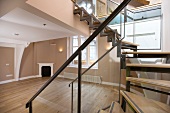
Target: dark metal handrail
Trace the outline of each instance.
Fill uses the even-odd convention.
[[[79,52],[83,50],[98,34],[109,24],[112,20],[113,19],[120,13],[123,8],[127,6],[127,4],[132,0],[124,0],[113,12],[100,26],[95,30],[97,31],[94,31],[92,35],[81,45],[69,59],[62,65],[50,79],[41,87],[38,91],[26,104],[26,108],[31,107],[32,107],[31,105],[33,100],[49,85],[65,68],[73,61],[76,56],[78,56]]]

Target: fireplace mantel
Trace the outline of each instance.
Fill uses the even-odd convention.
[[[51,75],[49,76],[53,76],[53,67],[54,63],[38,63],[39,67],[39,77],[43,77],[42,76],[41,72],[42,66],[50,66],[51,68]]]

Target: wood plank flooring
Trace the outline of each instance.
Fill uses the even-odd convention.
[[[28,113],[28,109],[25,108],[25,104],[48,79],[49,78],[35,78],[33,79],[23,80],[21,81],[9,83],[1,85],[0,86],[0,113]],[[33,101],[33,113],[70,113],[71,107],[71,88],[67,86],[72,81],[68,79],[58,78],[57,78]],[[85,113],[97,113],[98,110],[109,105],[113,101],[117,101],[118,97],[118,91],[114,88],[110,86],[103,85],[90,83],[82,83],[82,112]],[[77,83],[75,83],[74,86],[74,112],[76,112],[77,108]]]

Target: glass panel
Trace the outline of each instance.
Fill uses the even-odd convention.
[[[32,104],[33,109],[33,113],[71,113],[71,87],[68,86],[68,85],[71,81],[77,77],[77,68],[70,67],[66,67],[59,75],[61,77],[56,77],[41,93],[33,102]],[[76,81],[73,87],[73,98],[74,96],[73,105],[73,112],[75,113],[77,110],[77,86]],[[54,68],[54,72],[56,72],[58,69],[59,68]],[[47,77],[50,78],[50,77],[51,76]],[[42,78],[43,80],[43,77]]]
[[[161,40],[160,36],[161,32],[161,17],[160,19],[161,13],[161,5],[159,4],[156,6],[151,6],[142,8],[132,9],[129,10],[129,9],[124,10],[114,19],[109,23],[109,27],[110,27],[113,29],[117,29],[118,33],[122,35],[120,36],[126,41],[131,42],[141,45],[137,48],[140,49],[160,49],[161,45]],[[123,24],[120,24],[121,23]],[[150,43],[151,42],[153,43]]]
[[[133,22],[134,20],[134,12],[128,9],[126,9],[127,22]]]
[[[124,21],[124,17],[123,14],[124,16],[123,12],[119,14],[107,25],[114,30],[116,29],[120,35],[122,33],[122,29],[121,31],[122,27],[121,23],[125,22]],[[98,17],[100,19],[98,20],[105,21],[108,16],[117,8],[119,3],[116,2],[111,0],[107,0],[107,2],[106,7],[107,5],[106,9],[106,13],[107,11],[106,15]]]
[[[101,16],[107,15],[107,13],[106,6],[104,2],[100,0],[97,0],[97,5],[96,9],[97,7],[96,13],[98,14],[95,14],[99,17],[103,17]]]
[[[160,17],[161,15],[161,5],[159,4],[156,6],[148,7],[137,10],[134,11],[134,20],[141,20],[151,18]]]
[[[111,101],[117,101],[118,99],[118,91],[117,87],[115,87],[107,85],[103,85],[102,83],[107,82],[111,83],[116,84],[118,83],[120,71],[118,71],[120,67],[119,66],[119,58],[117,58],[117,57],[114,50],[113,50],[96,64],[99,66],[93,66],[92,68],[82,75],[82,94],[81,92],[82,98],[82,112],[87,113],[97,113],[99,110],[108,106],[113,102]],[[100,57],[107,51],[105,46],[99,46],[99,55]],[[107,39],[101,38],[98,39],[99,42],[103,42],[107,41]],[[85,70],[87,69],[82,69],[82,74]],[[107,45],[110,46],[110,44]]]
[[[124,15],[122,15],[124,23],[123,21],[122,23],[121,30],[121,36],[125,38],[123,40],[125,41],[132,42],[133,44],[134,40],[134,35],[133,37],[134,31],[134,25],[133,16],[132,12],[127,9],[123,11],[123,14],[126,14]],[[125,21],[124,19],[125,17],[126,19]]]
[[[111,0],[107,0],[107,15],[109,15],[117,8],[119,4],[116,2]]]

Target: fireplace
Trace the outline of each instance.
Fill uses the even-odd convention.
[[[38,63],[39,65],[39,77],[51,77],[53,74],[53,64],[55,63]]]
[[[41,73],[42,77],[50,77],[51,75],[51,66],[42,66],[41,69]]]

